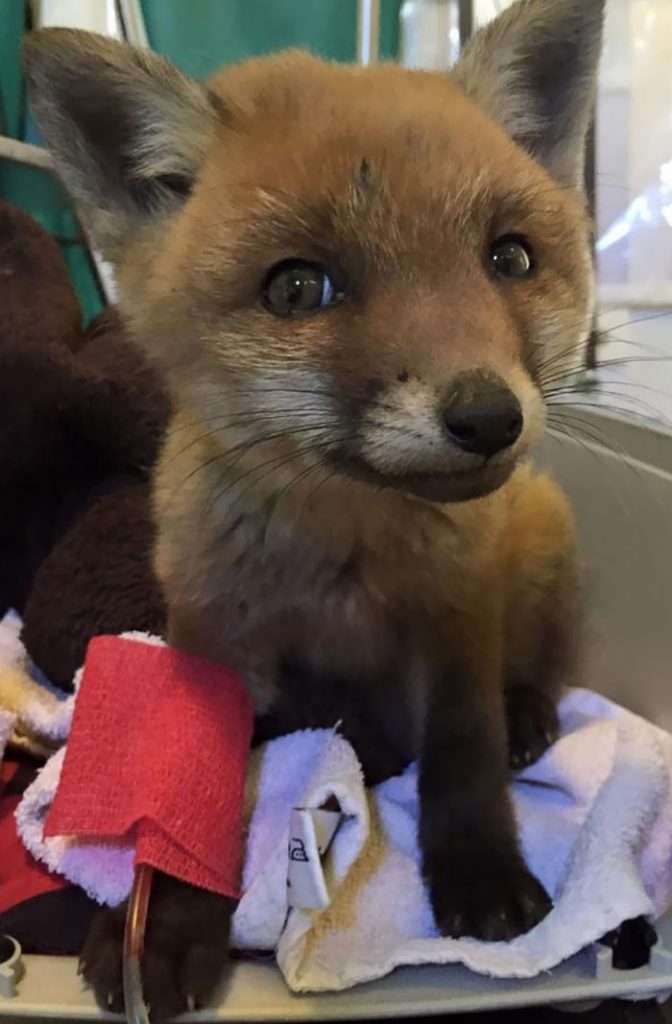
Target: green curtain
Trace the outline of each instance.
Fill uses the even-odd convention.
[[[86,246],[82,244],[79,228],[70,204],[63,190],[50,173],[0,159],[0,197],[26,210],[48,231],[60,241],[63,253],[80,300],[84,322],[88,322],[101,308],[102,300],[95,273]],[[26,27],[26,5],[24,0],[0,0],[0,133],[29,142],[40,142],[25,109],[21,61],[21,40]]]
[[[52,235],[58,240],[82,308],[83,323],[87,325],[103,306],[103,299],[88,250],[82,241],[79,225],[66,195],[50,174],[31,168],[23,167],[6,170],[0,160],[0,196],[13,204],[26,210]]]
[[[202,78],[223,64],[290,47],[307,48],[324,57],[347,62],[355,59],[357,0],[141,0],[151,46],[172,60],[188,73]],[[400,0],[381,0],[381,54],[386,58],[396,58],[398,47],[398,29]]]

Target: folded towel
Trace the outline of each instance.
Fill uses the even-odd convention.
[[[0,761],[6,746],[10,744],[16,749],[22,749],[40,757],[48,757],[68,736],[74,704],[73,698],[52,687],[31,665],[20,639],[21,619],[11,611],[0,622],[0,743]]]
[[[367,793],[354,751],[335,731],[304,732],[280,739],[255,752],[248,779],[250,819],[243,895],[234,922],[234,943],[243,950],[273,951],[290,988],[297,992],[339,990],[383,976],[399,965],[461,963],[480,973],[496,977],[529,978],[554,967],[632,917],[661,915],[672,903],[672,737],[634,715],[585,690],[569,691],[561,707],[562,737],[540,762],[515,779],[513,792],[526,860],[554,897],[554,910],[534,931],[506,945],[438,937],[420,872],[416,838],[418,809],[415,767]],[[56,793],[63,754],[55,754],[26,793],[17,813],[18,830],[32,854],[103,902],[116,904],[129,892],[132,856],[128,848],[44,837],[44,816]],[[287,883],[292,809],[321,807],[335,797],[344,815],[323,867],[332,899],[329,908],[315,912],[290,906]]]
[[[20,638],[21,626],[21,619],[15,612],[10,610],[0,620],[0,666],[22,664],[26,659],[26,653]]]
[[[554,910],[534,931],[510,943],[489,944],[470,940],[449,940],[438,937],[420,875],[416,837],[418,810],[415,767],[379,787],[371,800],[372,827],[362,848],[350,851],[352,867],[343,885],[336,885],[332,906],[320,914],[293,911],[278,946],[278,961],[291,989],[298,992],[336,990],[381,977],[399,965],[460,963],[479,973],[501,978],[529,978],[554,967],[629,919],[642,915],[656,918],[669,907],[672,896],[672,802],[669,795],[672,772],[672,738],[633,715],[586,691],[575,690],[566,697],[561,708],[562,738],[540,763],[520,775],[513,789],[526,862],[554,897]]]
[[[17,721],[17,715],[11,711],[0,708],[0,762],[2,759],[6,748],[14,732]]]

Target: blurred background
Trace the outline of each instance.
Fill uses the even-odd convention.
[[[672,0],[608,0],[606,43],[593,133],[590,140],[588,184],[596,220],[596,254],[599,282],[599,315],[583,381],[583,403],[589,400],[615,414],[672,429],[672,89]],[[25,103],[20,61],[20,40],[29,25],[68,25],[95,30],[149,46],[173,60],[188,72],[201,78],[221,64],[291,46],[307,47],[337,61],[397,59],[409,66],[448,70],[472,31],[506,8],[513,0],[182,0],[2,0],[0,7],[0,136],[40,144]],[[48,171],[4,158],[0,145],[0,196],[27,208],[61,242],[88,321],[99,310],[114,286],[105,267],[91,258],[67,199]]]

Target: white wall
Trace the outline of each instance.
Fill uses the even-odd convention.
[[[672,2],[668,0],[608,0],[607,37],[598,108],[598,234],[601,240],[600,271],[603,301],[613,305],[629,301],[642,305],[672,303]]]

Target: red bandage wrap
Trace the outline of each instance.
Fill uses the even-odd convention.
[[[252,702],[240,678],[225,668],[167,647],[115,637],[98,637],[89,646],[59,787],[46,823],[45,834],[75,836],[135,844],[135,864],[144,863],[201,888],[236,898],[239,894],[243,850],[242,819],[246,767],[253,727]]]

